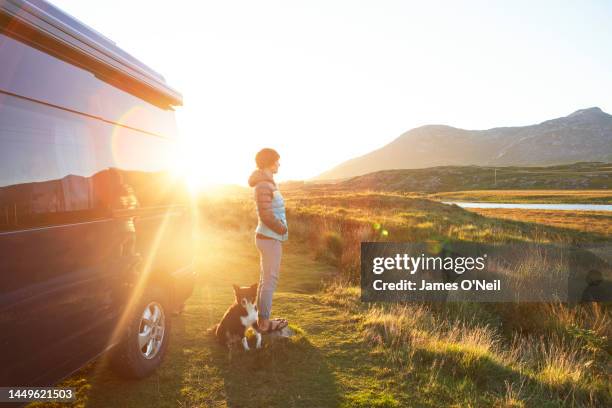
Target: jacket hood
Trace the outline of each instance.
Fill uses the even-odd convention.
[[[249,186],[253,187],[262,181],[267,181],[273,183],[271,184],[275,184],[272,174],[268,171],[257,169],[252,173],[248,180]]]

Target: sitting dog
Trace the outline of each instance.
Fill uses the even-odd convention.
[[[235,297],[235,302],[227,309],[221,321],[216,328],[215,335],[220,344],[229,346],[237,340],[241,339],[244,350],[250,350],[246,336],[246,331],[251,327],[254,329],[256,338],[256,348],[261,348],[261,342],[262,338],[261,334],[257,329],[257,319],[258,315],[255,303],[258,288],[258,284],[257,283],[246,287],[233,286]]]

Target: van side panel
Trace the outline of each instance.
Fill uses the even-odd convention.
[[[94,117],[0,89],[0,368],[0,386],[49,384],[69,374],[112,345],[117,331],[122,329],[121,318],[139,280],[164,274],[170,276],[190,263],[192,258],[191,221],[186,188],[172,173],[174,144],[172,140]],[[0,59],[11,62],[13,68],[10,77],[3,68],[4,85],[13,83],[15,92],[27,91],[28,80],[34,83],[56,103],[83,103],[86,109],[99,108],[98,113],[117,115],[102,107],[114,105],[118,113],[124,106],[125,98],[112,96],[112,91],[100,86],[102,93],[82,85],[77,72],[45,70],[45,59],[31,60],[26,45],[12,43],[0,35]],[[149,107],[142,101],[123,114],[137,122],[147,120],[147,115],[160,116],[155,107]],[[146,275],[134,265],[150,265]],[[78,81],[71,83],[69,75],[75,75]],[[19,50],[16,55],[6,50]]]

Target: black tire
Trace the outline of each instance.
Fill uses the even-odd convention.
[[[110,360],[113,371],[124,377],[137,379],[148,376],[160,366],[167,351],[168,347],[171,329],[171,311],[168,294],[159,288],[154,287],[145,290],[138,303],[132,308],[128,322],[118,344],[113,349]],[[152,318],[152,311],[160,309],[164,316],[163,327],[163,333],[161,337],[161,342],[157,348],[145,346],[141,348],[139,344],[140,338],[145,338],[147,333],[158,333],[155,337],[159,337],[159,332],[155,331],[159,325],[148,325],[144,324],[146,309]],[[148,357],[147,351],[151,352]],[[148,327],[153,329],[147,331]]]

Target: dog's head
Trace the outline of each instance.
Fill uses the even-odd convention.
[[[258,284],[256,283],[250,286],[239,286],[234,284],[233,286],[236,302],[246,308],[248,304],[254,305],[257,294]]]

